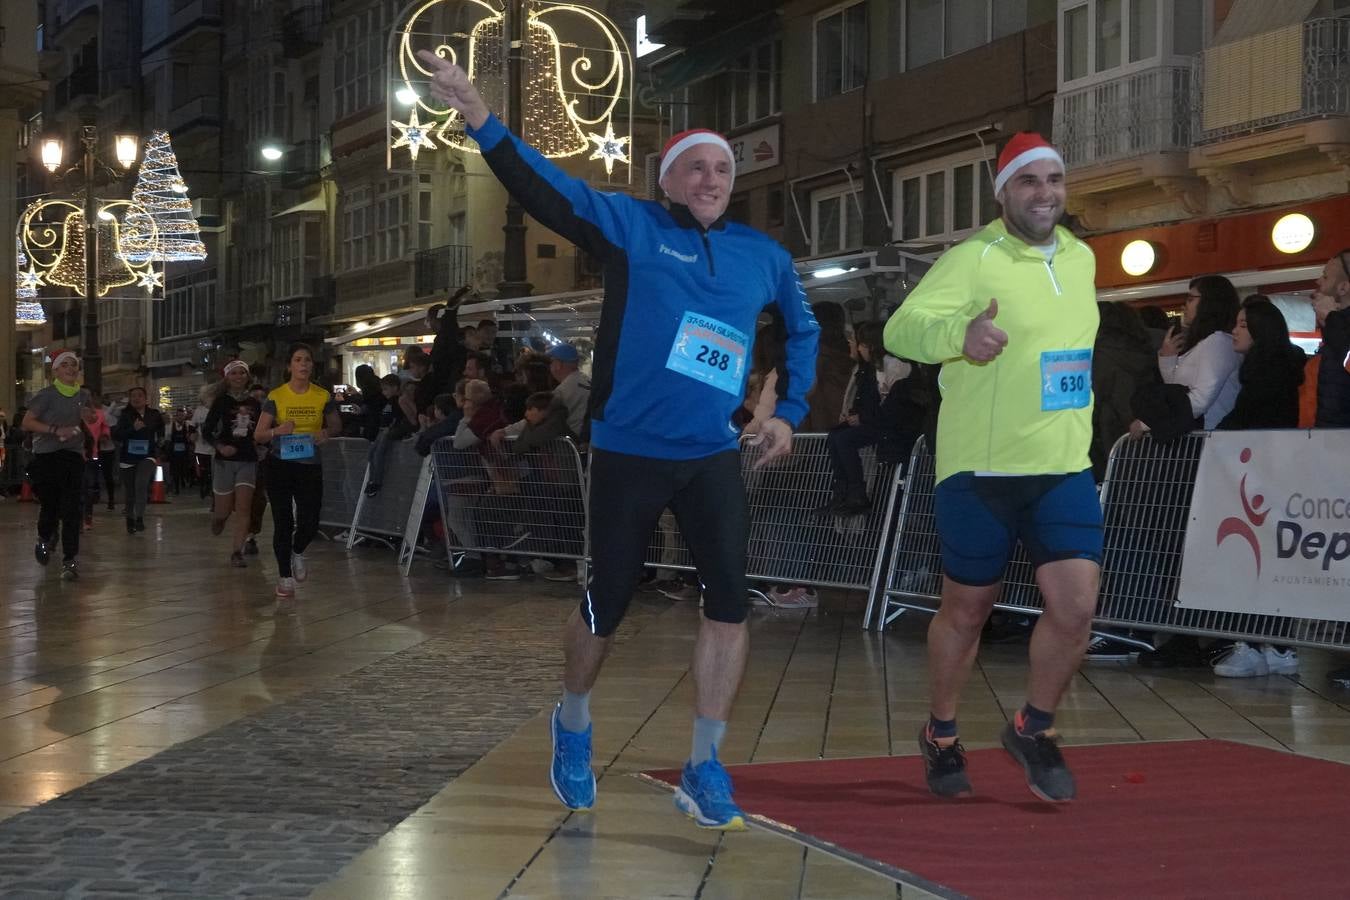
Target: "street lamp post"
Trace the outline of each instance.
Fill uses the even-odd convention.
[[[84,149],[83,159],[85,182],[84,212],[85,242],[84,246],[85,264],[83,363],[85,386],[92,391],[101,393],[101,353],[98,336],[97,291],[97,267],[98,213],[94,190],[95,158],[97,135],[95,126],[83,126],[81,139]]]
[[[84,246],[83,351],[84,385],[94,391],[101,391],[101,352],[98,335],[97,285],[98,204],[95,194],[98,132],[95,125],[83,125],[80,138],[83,149],[84,196],[83,207],[85,238]],[[136,159],[138,142],[135,136],[120,134],[115,137],[115,155],[123,169],[129,169]],[[60,168],[63,154],[62,143],[59,138],[49,138],[42,143],[41,154],[43,165],[53,174]]]
[[[533,287],[527,280],[525,242],[527,227],[524,222],[524,209],[508,191],[508,202],[506,208],[506,221],[503,227],[504,236],[502,281],[498,286],[499,296],[505,298],[529,296]],[[526,27],[523,0],[512,0],[509,20],[510,34],[508,53],[508,84],[511,88],[508,103],[508,126],[512,133],[523,136],[524,102],[523,82]]]

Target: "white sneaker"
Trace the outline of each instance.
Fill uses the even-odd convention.
[[[767,595],[771,606],[782,609],[810,609],[818,606],[818,596],[815,590],[804,586],[799,586],[784,591],[776,587],[770,588]]]
[[[295,598],[296,592],[296,580],[292,577],[282,577],[278,579],[275,593],[278,600],[290,600]]]
[[[1266,657],[1262,651],[1244,642],[1237,642],[1229,653],[1213,666],[1215,676],[1240,678],[1266,676],[1270,671]]]
[[[303,554],[296,553],[292,553],[291,560],[291,566],[295,582],[304,582],[307,578],[307,571],[306,562]]]
[[[1297,651],[1291,648],[1285,651],[1278,650],[1270,644],[1262,644],[1261,651],[1270,674],[1277,674],[1281,675],[1298,674],[1299,670]]]

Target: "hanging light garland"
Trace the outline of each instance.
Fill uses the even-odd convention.
[[[38,288],[42,282],[41,274],[32,270],[28,259],[23,249],[22,243],[16,234],[16,300],[26,300],[36,297]]]
[[[16,306],[16,326],[23,327],[39,327],[46,324],[45,312],[40,302],[28,301],[17,301]]]
[[[614,133],[614,121],[620,101],[628,101],[627,132],[632,130],[632,57],[623,34],[607,16],[581,5],[532,0],[526,3],[523,78],[523,139],[547,158],[563,158],[593,151],[587,159],[600,159],[610,175],[616,162],[630,163],[625,149],[630,137]],[[390,88],[390,96],[411,99],[409,117],[397,122],[392,114],[387,125],[390,168],[393,150],[406,147],[415,163],[419,151],[443,147],[478,153],[477,144],[465,136],[463,118],[454,110],[439,105],[427,92],[430,73],[416,56],[417,49],[427,49],[464,67],[491,109],[505,110],[508,97],[507,24],[505,11],[484,0],[428,0],[413,11],[395,33],[397,70],[403,82]],[[471,27],[448,35],[436,25],[451,19],[462,20],[477,18]],[[560,28],[569,36],[585,35],[599,46],[589,47],[561,37]],[[418,109],[427,114],[428,122],[419,122]]]
[[[136,186],[132,194],[132,202],[140,208],[128,214],[122,244],[124,256],[128,262],[204,260],[206,256],[205,247],[201,239],[199,226],[193,214],[187,186],[181,175],[168,132],[154,131],[146,141]]]

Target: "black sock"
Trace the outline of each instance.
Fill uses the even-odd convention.
[[[1030,736],[1042,733],[1049,730],[1053,726],[1054,718],[1054,713],[1044,711],[1026,703],[1016,716],[1014,722],[1017,731],[1021,734]]]
[[[955,718],[948,720],[941,720],[931,715],[927,726],[928,736],[931,740],[956,738],[958,735],[957,722]]]

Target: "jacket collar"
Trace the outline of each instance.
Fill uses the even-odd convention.
[[[723,230],[726,225],[726,217],[725,213],[712,223],[706,230],[702,225],[693,215],[686,205],[672,202],[669,205],[669,212],[677,224],[682,227],[695,229],[701,232],[717,230]]]
[[[1001,216],[985,226],[991,233],[991,241],[1006,249],[1012,255],[1044,262],[1045,258],[1040,249],[1030,245],[1010,232]],[[1056,225],[1054,231],[1057,244],[1054,256],[1058,257],[1077,243],[1077,238],[1062,225]]]

